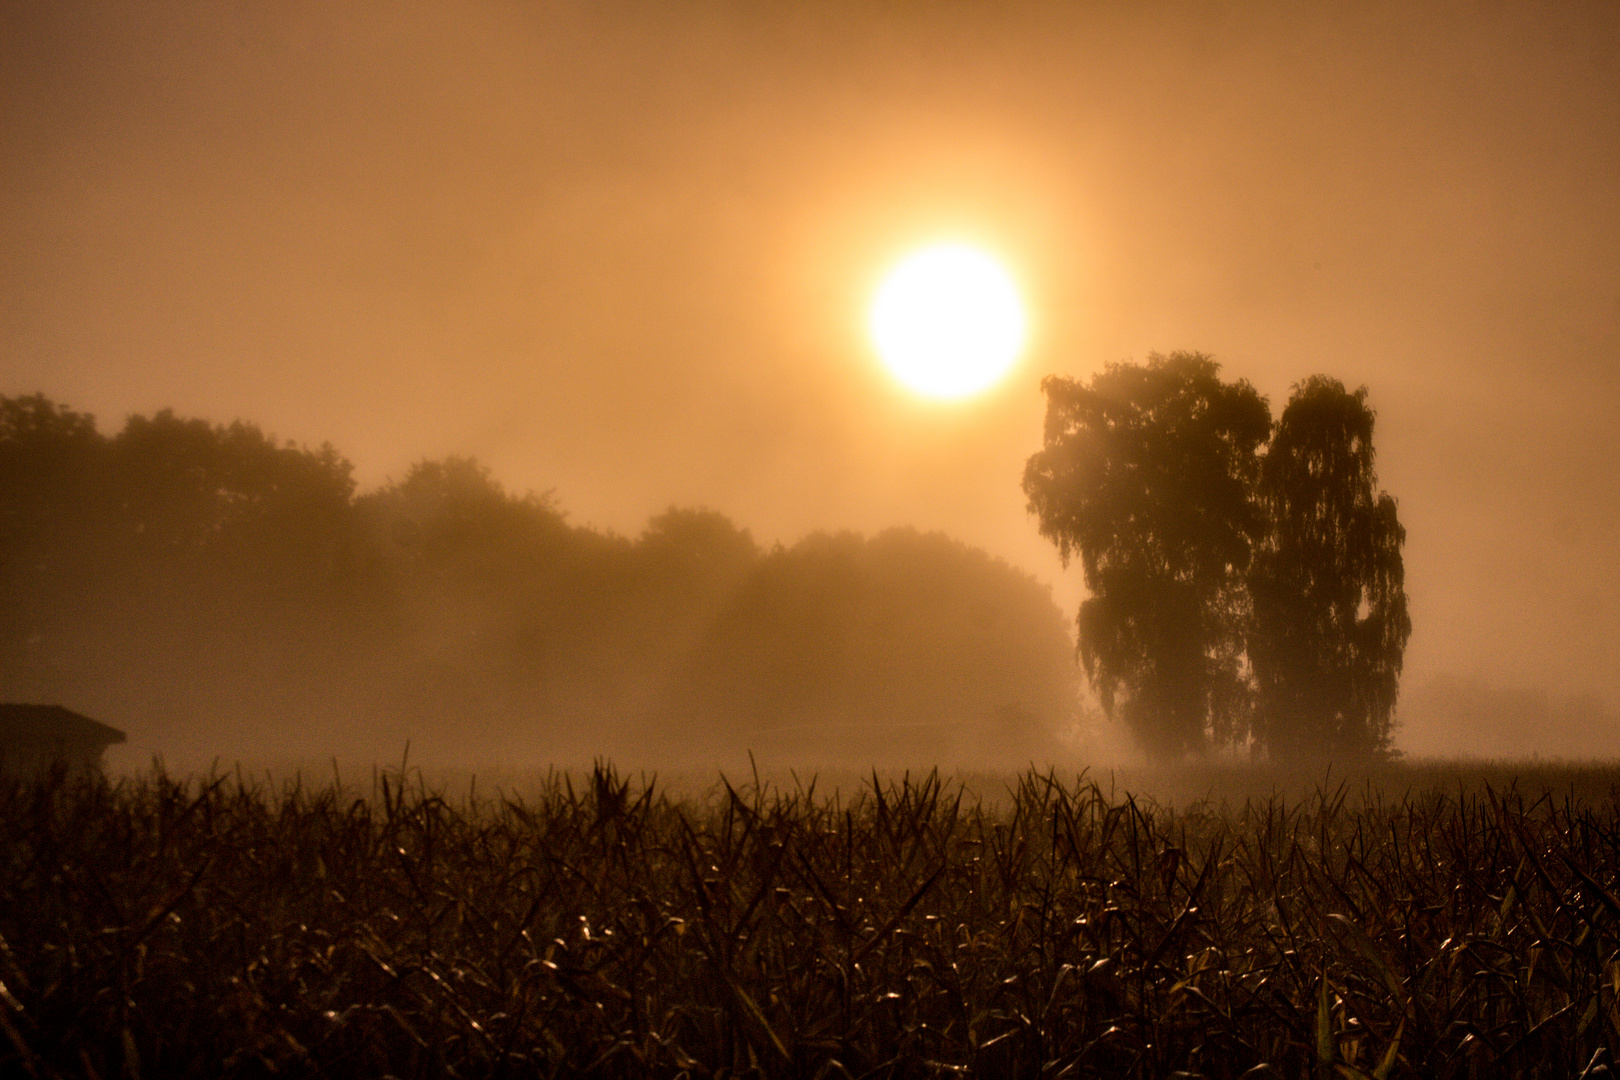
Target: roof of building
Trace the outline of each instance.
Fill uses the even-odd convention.
[[[58,705],[0,703],[0,742],[28,742],[51,741],[107,745],[126,742],[126,736],[124,732],[78,714]]]

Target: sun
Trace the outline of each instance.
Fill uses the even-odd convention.
[[[869,328],[875,346],[889,372],[914,391],[930,398],[955,399],[971,396],[995,384],[1016,362],[1027,339],[1027,317],[1017,286],[1004,266],[984,250],[961,243],[940,243],[914,251],[889,270],[877,290],[870,309]]]

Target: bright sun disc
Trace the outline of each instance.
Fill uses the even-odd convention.
[[[876,294],[870,313],[870,328],[874,344],[888,369],[901,381],[918,393],[937,398],[961,398],[985,389],[1002,377],[1016,360],[1026,341],[1027,325],[1024,308],[1014,282],[999,262],[983,251],[963,244],[941,244],[918,250],[898,263],[885,277]]]

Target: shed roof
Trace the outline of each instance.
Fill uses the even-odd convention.
[[[58,705],[0,703],[0,743],[25,742],[68,742],[103,746],[126,742],[126,736],[124,732],[78,714]]]

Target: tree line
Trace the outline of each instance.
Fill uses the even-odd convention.
[[[329,445],[313,449],[278,442],[250,423],[218,424],[159,411],[104,435],[90,416],[37,395],[0,399],[0,699],[61,703],[130,731],[131,742],[194,758],[397,754],[409,738],[415,755],[482,764],[593,757],[697,759],[747,748],[807,762],[1049,759],[1077,707],[1072,643],[1047,589],[1004,563],[942,536],[898,528],[872,537],[823,533],[767,549],[720,512],[672,507],[633,538],[571,524],[552,495],[511,493],[469,457],[422,461],[376,491],[358,492],[350,463]]]
[[[1022,485],[1043,535],[1054,541],[1065,563],[1078,558],[1089,593],[1077,616],[1080,659],[1107,713],[1125,721],[1150,756],[1171,760],[1219,747],[1284,758],[1388,755],[1404,650],[1411,631],[1401,550],[1405,537],[1393,498],[1377,489],[1368,392],[1319,374],[1299,384],[1275,424],[1268,403],[1247,381],[1223,382],[1216,362],[1200,353],[1179,352],[1106,367],[1087,383],[1054,375],[1042,381],[1047,403],[1043,448],[1028,460]]]

